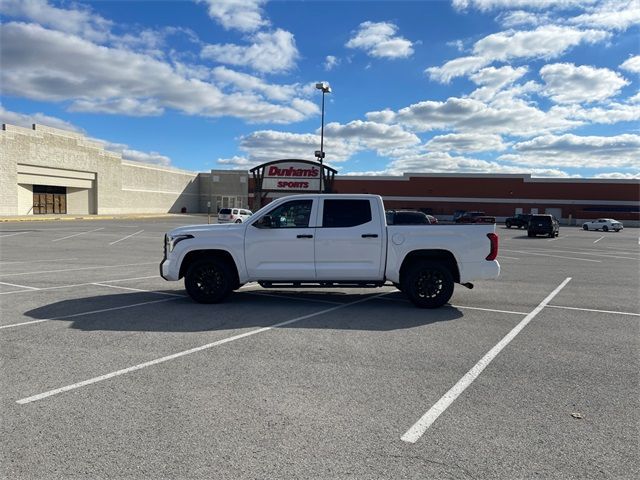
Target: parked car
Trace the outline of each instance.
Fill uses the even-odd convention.
[[[438,224],[438,219],[432,215],[426,214],[426,215],[428,219],[430,224]]]
[[[618,232],[624,228],[622,223],[614,219],[608,218],[601,218],[583,223],[582,228],[585,230],[601,230],[604,232],[611,230]]]
[[[455,219],[455,223],[495,223],[495,217],[486,215],[485,212],[477,211],[468,211],[459,216]]]
[[[245,283],[255,281],[264,288],[307,287],[381,287],[389,282],[395,285],[417,306],[423,308],[436,308],[449,301],[456,283],[473,289],[473,281],[497,278],[501,269],[497,258],[499,241],[494,225],[484,224],[425,228],[420,225],[399,226],[386,224],[384,204],[381,197],[376,195],[302,194],[276,199],[257,212],[245,223],[237,225],[198,225],[175,228],[165,235],[164,254],[160,267],[160,274],[165,280],[174,281],[184,278],[186,291],[195,301],[203,303],[219,303]],[[299,217],[305,222],[291,222],[287,219]],[[284,224],[275,220],[285,217],[288,221]]]
[[[520,228],[527,227],[532,214],[516,214],[515,216],[506,218],[505,225],[508,229],[514,226]]]
[[[559,234],[559,222],[552,214],[535,214],[532,215],[528,225],[528,236],[533,237],[540,234],[548,235],[550,237],[557,237]]]
[[[218,223],[242,223],[248,219],[253,213],[249,210],[237,208],[224,208],[219,211],[218,216]]]
[[[389,210],[385,212],[387,225],[405,225],[426,224],[437,223],[437,220],[431,216],[419,211],[403,210]],[[432,222],[429,217],[436,221]]]

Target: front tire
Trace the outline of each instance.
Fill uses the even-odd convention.
[[[197,302],[209,304],[218,303],[224,300],[232,292],[232,273],[227,263],[219,259],[212,258],[195,261],[189,268],[185,277],[185,287],[190,297]]]
[[[588,225],[583,225],[583,230],[588,231],[589,229]]]
[[[608,232],[608,230],[609,230],[607,226],[606,225],[602,227],[602,231],[604,232]]]
[[[243,220],[239,219],[234,222],[237,224],[242,223],[242,221]]]
[[[510,229],[512,225],[511,224],[510,222],[506,222],[506,228]]]
[[[452,275],[448,268],[437,262],[423,260],[408,268],[402,279],[401,284],[402,290],[408,297],[414,305],[420,308],[436,308],[446,304],[453,294],[454,284]]]

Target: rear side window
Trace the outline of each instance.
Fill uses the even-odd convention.
[[[361,225],[370,222],[372,218],[370,204],[369,200],[332,200],[326,199],[324,202],[322,226],[328,228],[351,227]]]
[[[227,208],[224,208],[219,211],[220,214],[229,214],[231,213],[231,209]]]

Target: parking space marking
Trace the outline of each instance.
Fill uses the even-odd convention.
[[[408,443],[413,443],[417,442],[438,417],[463,393],[492,361],[537,315],[572,279],[568,277],[552,292],[499,342],[483,357],[446,393],[401,437],[401,440]]]
[[[585,311],[601,313],[615,314],[624,315],[636,316],[640,316],[640,313],[625,312],[617,311],[600,310],[596,309],[591,309],[576,307],[562,306],[552,305],[548,305],[549,308],[566,309],[570,310]]]
[[[109,245],[113,245],[129,238],[140,233],[144,232],[144,230],[141,230],[139,231],[124,237],[120,239],[113,242],[109,243]]]
[[[318,303],[322,303],[338,305],[342,305],[342,302],[331,301],[327,300],[310,298],[306,297],[297,297],[289,295],[280,295],[272,293],[250,292],[246,292],[252,295],[268,297],[280,299],[286,299],[302,301],[308,301]]]
[[[93,230],[88,231],[75,234],[56,239],[52,240],[52,242],[56,242],[67,239],[90,233],[104,229],[104,227],[100,227]]]
[[[596,253],[588,251],[574,251],[558,250],[554,250],[554,252],[561,253],[569,253],[582,255],[595,256],[602,257],[608,259],[610,258],[615,259],[623,259],[638,260],[638,257],[628,257],[615,255],[614,253],[602,252]],[[545,249],[533,249],[531,250],[546,251]]]
[[[0,329],[14,328],[15,327],[58,320],[64,320],[89,315],[137,307],[152,304],[176,300],[178,298],[171,298],[144,302],[128,305],[97,310],[55,317],[30,321],[7,325],[0,326]]]
[[[527,312],[509,311],[505,310],[493,309],[474,307],[459,305],[450,304],[449,306],[455,308],[475,310],[490,312],[495,313],[500,313],[520,315],[526,315],[529,313]],[[407,303],[411,301],[406,298],[380,298],[383,300],[394,301],[398,301]]]
[[[23,405],[33,402],[68,391],[76,389],[149,367],[195,353],[228,343],[272,330],[283,326],[290,325],[311,318],[368,301],[381,296],[386,295],[392,292],[386,292],[373,296],[371,296],[348,303],[339,305],[272,325],[229,337],[204,345],[156,359],[123,369],[112,372],[76,383],[17,400],[16,403]],[[172,298],[155,301],[151,303],[174,300],[176,299]]]
[[[138,292],[150,293],[169,296],[178,297],[187,297],[183,294],[176,294],[165,292],[150,290],[127,287],[115,285],[110,285],[103,283],[91,283],[91,285],[95,285],[100,286],[112,288]]]
[[[23,285],[15,284],[4,282],[0,282],[0,285],[4,285],[16,287],[31,290],[39,290],[38,288],[34,287],[27,286]]]
[[[0,233],[0,237],[8,237],[25,234],[31,232],[13,232],[15,233],[3,234],[5,233],[1,234]]]
[[[528,255],[546,256],[547,257],[559,258],[577,260],[588,262],[601,263],[601,261],[599,260],[588,259],[572,257],[562,256],[532,252],[530,251],[520,251],[516,250],[502,249],[502,251],[506,251],[514,253],[520,253]]]
[[[31,263],[56,262],[75,260],[77,260],[77,256],[76,258],[66,258],[54,259],[40,260],[18,261],[0,261],[0,266],[4,266],[6,264],[10,264]]]
[[[51,287],[44,287],[40,288],[32,287],[36,290],[33,291],[44,291],[60,289],[68,288],[72,288],[82,286],[92,285],[97,282],[87,282],[85,283],[62,285]],[[152,276],[137,277],[121,279],[107,280],[102,281],[99,283],[109,283],[127,281],[141,280],[145,279],[158,278],[156,274]],[[20,290],[18,291],[0,292],[0,295],[12,294],[24,292],[28,290]]]
[[[10,273],[8,274],[0,273],[0,277],[12,276],[27,275],[32,274],[53,273],[73,271],[88,270],[95,269],[116,268],[134,266],[149,265],[153,264],[156,265],[159,263],[156,261],[150,262],[127,264],[115,265],[101,266],[81,267],[77,268],[65,269],[42,271],[30,272]]]
[[[602,236],[593,242],[594,244],[597,243],[604,238],[606,237]]]
[[[505,259],[516,260],[520,260],[520,258],[516,257],[511,257],[507,256],[499,255],[499,259]]]

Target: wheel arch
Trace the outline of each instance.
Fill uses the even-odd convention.
[[[183,259],[181,265],[180,264],[179,278],[183,278],[186,274],[190,266],[195,262],[204,259],[216,259],[223,260],[230,268],[234,277],[233,284],[233,288],[236,289],[239,287],[239,279],[238,268],[232,255],[228,251],[215,249],[203,249],[201,250],[194,250],[187,253]]]
[[[460,281],[460,274],[457,261],[454,255],[449,250],[436,249],[431,250],[416,250],[407,254],[404,259],[400,268],[400,279],[402,279],[409,266],[420,260],[438,261],[447,267],[451,273],[454,282],[459,283]]]

